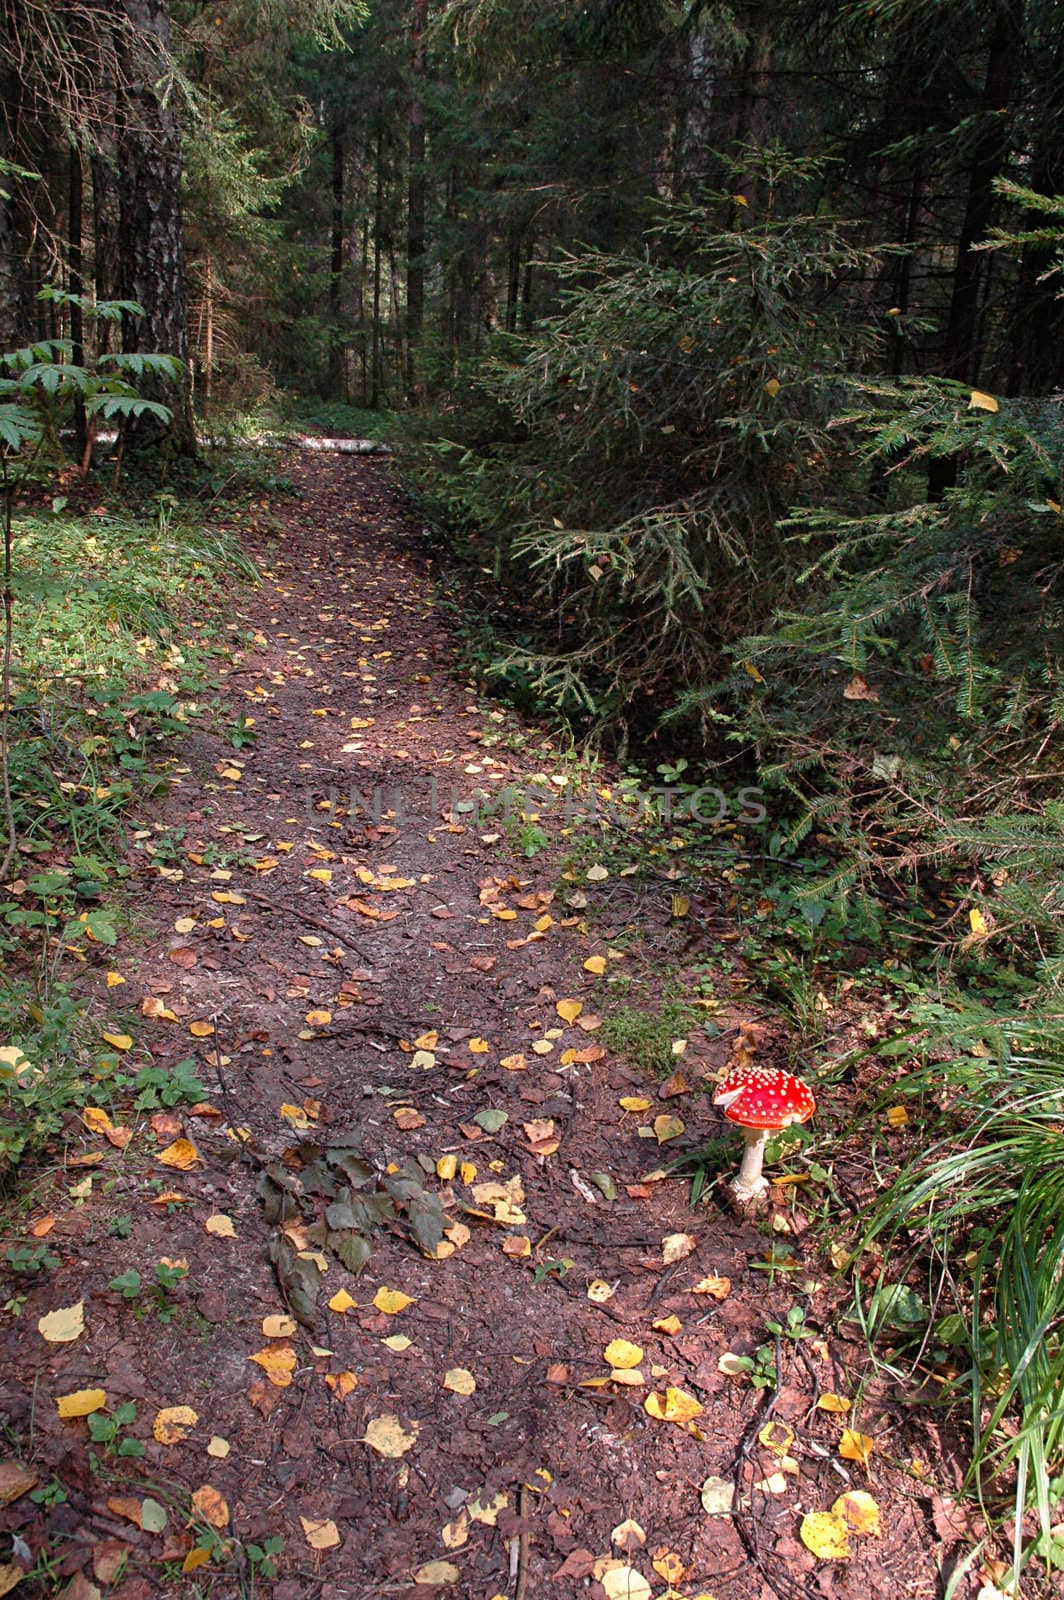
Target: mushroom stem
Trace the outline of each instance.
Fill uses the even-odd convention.
[[[763,1158],[769,1130],[763,1128],[743,1127],[745,1147],[740,1169],[732,1185],[733,1195],[743,1205],[756,1199],[768,1189],[768,1183],[762,1174]]]

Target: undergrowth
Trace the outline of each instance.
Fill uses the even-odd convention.
[[[169,496],[157,496],[152,514],[70,513],[60,500],[54,510],[27,508],[12,523],[14,646],[9,720],[11,781],[18,859],[0,893],[0,1036],[0,1173],[37,1151],[58,1132],[68,1107],[106,1103],[126,1084],[120,1051],[101,1041],[99,1020],[90,1018],[71,976],[117,943],[128,922],[122,849],[124,827],[138,803],[167,787],[172,743],[195,724],[223,733],[228,716],[213,690],[212,658],[239,643],[240,625],[224,619],[234,583],[254,581],[254,568],[231,536],[203,526]],[[112,1036],[124,1032],[121,1015],[110,1020]]]

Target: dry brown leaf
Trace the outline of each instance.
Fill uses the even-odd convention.
[[[460,1571],[453,1563],[437,1560],[425,1564],[414,1573],[413,1582],[418,1585],[445,1587],[458,1583]]]
[[[223,1496],[213,1486],[203,1485],[192,1493],[191,1500],[193,1511],[215,1529],[221,1530],[228,1526],[230,1518],[229,1506]]]
[[[34,1469],[12,1459],[0,1462],[0,1506],[5,1507],[12,1504],[35,1487],[38,1481],[38,1474]]]
[[[726,1277],[714,1275],[708,1275],[693,1286],[690,1292],[697,1295],[706,1295],[721,1301],[727,1297],[731,1289],[731,1280]]]

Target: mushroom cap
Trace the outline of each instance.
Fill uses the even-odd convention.
[[[713,1097],[713,1104],[722,1108],[727,1119],[736,1125],[773,1131],[807,1121],[815,1111],[815,1101],[811,1091],[804,1081],[779,1068],[742,1067],[735,1070],[722,1082]]]

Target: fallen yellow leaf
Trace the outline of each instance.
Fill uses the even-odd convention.
[[[341,1544],[340,1535],[335,1522],[331,1519],[311,1519],[300,1516],[300,1520],[307,1543],[312,1549],[321,1550],[336,1548]]]
[[[874,1446],[874,1441],[871,1437],[850,1429],[844,1429],[838,1448],[840,1457],[859,1463],[867,1468]]]
[[[212,1036],[215,1032],[215,1028],[213,1024],[205,1020],[200,1019],[192,1022],[189,1026],[189,1032],[191,1036],[198,1038],[204,1038]]]
[[[217,1237],[236,1238],[236,1232],[231,1218],[225,1214],[217,1213],[207,1217],[204,1225],[207,1232]]]
[[[290,1387],[296,1363],[296,1355],[290,1345],[281,1343],[267,1346],[262,1350],[248,1358],[262,1368],[270,1382],[277,1387]]]
[[[860,1536],[877,1537],[881,1536],[881,1524],[879,1507],[871,1495],[861,1490],[851,1490],[840,1496],[832,1506],[832,1513],[844,1520],[851,1532]]]
[[[669,1421],[686,1428],[696,1418],[703,1413],[704,1408],[693,1396],[678,1388],[668,1387],[664,1394],[652,1393],[644,1400],[644,1408],[648,1415],[658,1420]]]
[[[357,1303],[345,1288],[340,1288],[328,1302],[329,1309],[341,1315],[357,1307]]]
[[[442,1382],[442,1388],[463,1396],[471,1395],[476,1389],[476,1382],[474,1376],[468,1370],[461,1368],[453,1368],[446,1373]]]
[[[228,1441],[221,1436],[213,1435],[206,1446],[206,1453],[213,1458],[224,1459],[230,1454],[231,1447]]]
[[[584,961],[583,966],[584,970],[594,975],[601,975],[605,972],[607,963],[605,957],[597,955],[588,958]]]
[[[199,1545],[189,1550],[182,1561],[181,1572],[186,1573],[194,1571],[210,1562],[212,1553],[210,1547]]]
[[[802,1520],[799,1530],[801,1540],[812,1553],[822,1559],[843,1559],[850,1555],[847,1524],[842,1517],[832,1511],[807,1513]]]
[[[623,1338],[616,1338],[608,1343],[603,1352],[605,1361],[612,1369],[623,1370],[637,1367],[643,1358],[643,1351],[639,1346]]]
[[[283,1339],[288,1338],[295,1334],[297,1327],[295,1319],[286,1314],[274,1314],[263,1319],[261,1329],[264,1336],[273,1339]]]
[[[566,1023],[574,1023],[583,1011],[583,1002],[575,999],[564,999],[557,1002],[555,1007],[557,1015]]]
[[[831,1393],[824,1393],[818,1397],[816,1404],[817,1408],[829,1413],[844,1414],[851,1409],[852,1402],[847,1398]]]
[[[599,1581],[607,1600],[650,1600],[651,1592],[650,1584],[637,1570],[629,1565],[611,1563],[608,1569],[601,1573]]]
[[[401,1291],[381,1287],[377,1291],[372,1302],[378,1310],[387,1315],[397,1315],[414,1302],[413,1297],[408,1296]]]
[[[98,1388],[75,1391],[55,1398],[59,1417],[63,1419],[81,1418],[106,1407],[107,1401],[106,1391]]]
[[[41,1317],[37,1324],[39,1332],[48,1342],[59,1343],[73,1342],[84,1332],[84,1301],[80,1300],[71,1306],[58,1309]]]
[[[169,1446],[184,1440],[187,1436],[189,1431],[198,1421],[198,1414],[186,1404],[159,1409],[153,1423],[153,1436],[159,1443]]]
[[[325,1375],[325,1384],[342,1400],[357,1387],[358,1381],[356,1374],[350,1371],[344,1371],[337,1374],[330,1373]]]
[[[133,1040],[130,1035],[123,1033],[102,1032],[102,1038],[115,1049],[121,1051],[128,1051],[132,1046]]]
[[[82,1122],[90,1132],[105,1134],[112,1131],[114,1126],[107,1111],[99,1107],[87,1106],[82,1112]]]
[[[200,1160],[198,1150],[192,1141],[186,1138],[180,1138],[155,1156],[156,1161],[168,1167],[180,1170],[188,1170]]]
[[[389,1413],[370,1420],[367,1424],[364,1442],[383,1456],[394,1459],[400,1457],[412,1448],[417,1439],[418,1425],[415,1421],[405,1430],[397,1415]]]

